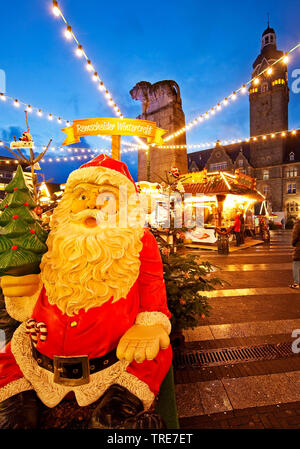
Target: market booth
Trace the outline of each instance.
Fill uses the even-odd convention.
[[[204,169],[203,171],[181,175],[178,180],[179,190],[183,201],[178,203],[178,192],[171,191],[167,192],[160,184],[143,182],[139,183],[140,193],[150,198],[152,207],[148,211],[148,223],[153,227],[161,227],[171,212],[182,216],[182,227],[185,233],[185,244],[195,246],[206,246],[211,249],[218,248],[220,252],[228,252],[229,241],[233,238],[231,231],[237,213],[244,215],[245,227],[245,234],[255,236],[254,204],[265,202],[265,197],[257,191],[255,179],[236,170],[234,174],[223,172],[217,172],[209,173]],[[177,204],[173,209],[170,203]]]

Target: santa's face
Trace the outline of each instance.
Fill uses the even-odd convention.
[[[122,209],[128,205],[128,201],[123,196],[122,189],[106,180],[97,184],[81,182],[66,191],[60,203],[54,212],[49,237],[47,241],[48,251],[43,257],[41,267],[42,278],[50,303],[57,305],[64,314],[72,315],[82,309],[87,310],[91,308],[100,306],[109,300],[116,301],[126,296],[139,275],[139,269],[140,265],[139,254],[142,248],[141,238],[144,232],[142,226],[119,226],[119,215],[122,214]]]
[[[97,185],[86,183],[81,183],[75,187],[72,193],[70,221],[72,223],[83,226],[86,228],[95,228],[97,225],[97,219],[102,218],[107,221],[112,217],[116,217],[119,210],[119,191],[118,187],[109,184]]]

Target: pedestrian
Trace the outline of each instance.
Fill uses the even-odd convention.
[[[238,213],[235,218],[234,225],[233,224],[233,229],[236,239],[236,246],[240,246],[241,242],[241,237],[240,233],[241,229],[241,223],[240,216]]]
[[[283,217],[281,221],[283,231],[284,229],[285,231],[285,217]]]
[[[241,211],[240,216],[241,225],[240,230],[240,238],[241,244],[244,244],[245,242],[245,221],[243,211]]]
[[[299,279],[300,257],[300,218],[299,216],[294,225],[292,235],[292,244],[295,248],[293,256],[293,273],[294,283],[289,286],[291,288],[299,288]]]

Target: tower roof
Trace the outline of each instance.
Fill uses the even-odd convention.
[[[262,37],[266,35],[271,33],[276,34],[274,29],[269,26],[268,26],[264,32],[263,31]]]

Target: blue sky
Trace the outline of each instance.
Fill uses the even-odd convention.
[[[192,119],[215,104],[250,78],[252,64],[260,50],[260,37],[266,26],[268,11],[270,15],[270,25],[275,28],[279,50],[287,50],[300,40],[300,4],[298,0],[274,1],[254,0],[248,3],[238,1],[166,0],[143,2],[135,0],[107,2],[96,0],[59,0],[61,8],[104,82],[127,117],[136,117],[140,112],[140,104],[131,99],[129,91],[137,82],[143,80],[154,82],[165,79],[173,79],[180,85],[186,120]],[[12,2],[1,2],[1,37],[0,68],[6,72],[6,90],[9,95],[70,120],[81,118],[112,116],[112,112],[90,78],[81,59],[74,57],[74,44],[66,41],[63,35],[63,22],[52,15],[50,0],[16,0]],[[247,94],[221,113],[188,133],[188,144],[244,136],[249,134],[249,108]],[[0,137],[8,139],[25,125],[23,110],[1,102],[0,107]],[[52,137],[56,146],[62,143],[63,135],[58,125],[47,120],[30,116],[31,131],[37,144],[44,144]],[[43,164],[42,169],[47,178],[53,178],[58,182],[63,182],[70,171],[78,167],[81,162],[65,163]],[[300,94],[290,93],[290,127],[300,127]],[[290,86],[292,70],[300,68],[300,50],[292,54],[289,66]],[[123,155],[125,160],[134,176],[136,172],[137,153]],[[100,145],[107,149],[109,144],[97,138],[86,138],[90,146]]]

